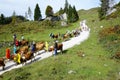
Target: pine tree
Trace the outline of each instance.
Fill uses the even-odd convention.
[[[71,7],[73,6],[69,5],[68,11],[67,15],[68,13],[68,22],[75,22],[80,19],[79,18],[79,17],[77,12],[75,6]]]
[[[25,14],[25,18],[28,19],[28,15],[26,11]]]
[[[15,24],[17,20],[16,15],[16,13],[17,12],[13,11],[12,18],[12,23],[11,21],[12,25],[16,25]]]
[[[40,9],[38,4],[36,4],[36,7],[34,11],[34,20],[37,21],[41,19],[42,19],[42,17]]]
[[[31,20],[32,14],[32,12],[30,7],[28,7],[28,15]]]
[[[73,6],[73,10],[75,17],[75,21],[79,20],[79,16],[76,10],[75,6]]]
[[[5,22],[5,18],[4,14],[1,14],[0,19],[0,24],[4,24]]]
[[[48,5],[45,12],[46,16],[46,17],[53,16],[54,12],[53,14],[53,8],[49,5]]]
[[[99,10],[98,9],[99,15],[100,20],[104,19],[106,17],[108,9],[109,9],[109,0],[100,0],[101,2],[101,6]]]
[[[67,13],[68,13],[69,4],[67,0],[65,1],[65,5],[64,12]]]
[[[67,15],[68,21],[68,22],[72,22],[73,17],[73,13],[72,6],[70,4],[68,10],[67,14],[68,16]]]

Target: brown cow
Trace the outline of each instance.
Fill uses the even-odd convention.
[[[21,40],[23,41],[19,41],[19,46],[23,46],[28,45],[29,42],[26,40]]]
[[[19,48],[16,53],[20,53],[23,52],[23,54],[27,53],[29,48],[29,46],[24,46],[20,48]]]
[[[36,43],[36,51],[41,50],[45,47],[45,43],[43,42],[38,42],[40,43]]]
[[[59,43],[57,48],[59,49],[56,49],[61,51],[62,54],[63,50],[63,44],[61,43]],[[50,46],[49,49],[49,51],[53,51],[54,50],[54,46]]]
[[[5,66],[4,59],[5,58],[0,58],[0,66],[2,66],[3,71]]]
[[[65,41],[69,40],[70,37],[71,39],[72,35],[73,34],[63,34],[62,37],[63,41]]]
[[[49,36],[54,39],[58,39],[59,35],[60,34],[56,34],[50,33],[50,35]]]
[[[30,58],[32,63],[32,59],[33,57],[35,61],[34,53],[33,53],[30,51],[25,54],[24,53],[22,57],[21,58],[21,62],[22,64],[28,60],[30,60]]]
[[[25,59],[28,60],[32,59],[34,56],[34,54],[30,51],[25,54],[24,55]]]
[[[34,58],[35,61],[34,54],[30,51],[24,54],[21,54],[20,62],[23,64],[25,63],[26,65],[26,61],[31,59],[31,63],[32,62],[32,58]],[[17,55],[14,55],[14,59],[15,57],[18,58]],[[16,63],[19,64],[18,61],[15,60]]]

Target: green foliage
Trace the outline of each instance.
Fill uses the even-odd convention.
[[[75,21],[78,21],[79,20],[79,16],[77,11],[74,5],[73,7],[73,12],[75,16],[74,19],[75,17]]]
[[[77,12],[75,6],[71,7],[73,6],[69,5],[68,14],[67,12],[68,16],[67,15],[68,19],[68,22],[75,22],[79,20],[79,17]]]
[[[49,5],[48,5],[45,12],[47,18],[48,17],[53,16],[53,8]]]
[[[75,6],[72,7],[68,2],[67,0],[65,2],[64,13],[68,14],[67,15],[68,22],[71,22],[69,23],[74,22],[75,22],[79,20],[79,17],[77,12]]]
[[[11,24],[14,26],[15,25],[17,20],[15,11],[14,11],[12,16],[12,20]]]
[[[38,20],[42,19],[41,12],[38,4],[37,3],[34,11],[34,21],[38,21]]]
[[[105,19],[105,18],[107,14],[107,12],[109,8],[109,0],[100,0],[101,2],[100,6],[101,6],[99,10],[98,9],[99,15],[99,19],[101,20]]]
[[[64,11],[66,13],[68,13],[69,4],[67,0],[65,0],[65,4]]]
[[[67,15],[68,22],[72,22],[73,17],[74,17],[72,13],[73,13],[71,5],[69,5],[69,7]]]
[[[1,14],[0,19],[0,24],[5,24],[5,19],[4,14]]]
[[[60,7],[59,14],[60,15],[64,13],[64,10],[61,8]]]
[[[44,27],[42,28],[49,29],[54,28],[54,29],[58,28],[62,28],[61,27],[60,21],[55,21],[45,20],[40,24]]]
[[[23,22],[28,20],[24,18],[26,17],[24,17],[20,15],[19,16],[15,15],[15,14],[14,12],[14,16],[6,17],[2,14],[1,13],[0,20],[0,25],[10,24],[10,22],[13,26],[16,22],[17,23]]]

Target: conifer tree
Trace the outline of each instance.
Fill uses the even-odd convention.
[[[101,6],[99,10],[98,9],[99,15],[100,20],[104,19],[106,17],[108,9],[109,9],[109,0],[99,0],[101,1],[101,5],[99,6]]]
[[[46,17],[53,16],[54,12],[53,14],[53,8],[49,5],[48,5],[45,12],[46,16]]]
[[[68,13],[69,4],[67,0],[65,0],[65,5],[64,12],[67,13]]]
[[[37,3],[34,11],[34,20],[37,21],[41,19],[42,17],[40,9],[38,4]]]
[[[68,16],[67,15],[68,21],[68,22],[72,22],[73,14],[72,6],[70,4],[68,10],[67,14]]]
[[[76,10],[75,6],[73,6],[73,10],[75,17],[75,21],[79,20],[79,16]]]
[[[5,23],[5,19],[4,14],[1,14],[0,19],[0,24],[4,24]]]
[[[0,24],[4,24],[5,23],[5,19],[4,14],[1,14],[0,19]]]
[[[32,14],[32,12],[30,7],[28,7],[28,15],[31,20]]]
[[[79,17],[77,12],[75,6],[71,7],[73,6],[69,5],[68,12],[68,21],[70,22],[74,22],[80,19],[79,18]]]
[[[13,11],[12,18],[12,23],[11,21],[12,25],[16,25],[15,24],[17,20],[16,15],[16,13],[17,12]]]
[[[28,19],[28,15],[26,11],[25,14],[25,18]]]

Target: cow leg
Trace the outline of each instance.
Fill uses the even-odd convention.
[[[4,66],[2,68],[4,71]]]
[[[63,50],[61,48],[61,54],[63,54]]]
[[[31,64],[32,62],[32,57],[31,59]]]
[[[35,61],[35,57],[33,55],[33,63]]]

